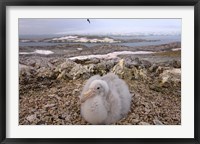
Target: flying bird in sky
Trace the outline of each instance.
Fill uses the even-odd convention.
[[[90,20],[88,19],[87,20],[90,24]]]

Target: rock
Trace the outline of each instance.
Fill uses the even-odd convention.
[[[30,66],[34,67],[36,64],[36,62],[34,61],[28,65],[30,65]]]
[[[35,124],[37,125],[45,125],[45,121],[40,121]]]
[[[155,72],[155,70],[159,67],[154,63],[149,69],[150,72]]]
[[[153,120],[153,123],[156,125],[163,125],[163,123],[156,118],[156,119]]]
[[[19,64],[19,74],[23,76],[26,76],[24,75],[29,76],[36,72],[33,67],[25,65]]]
[[[52,97],[53,97],[57,99],[57,100],[61,100],[61,99],[58,95],[54,94],[52,94],[47,96]]]
[[[131,80],[132,78],[137,79],[141,79],[145,80],[148,79],[148,73],[146,68],[140,69],[138,69],[138,68],[133,65],[135,64],[130,63],[126,63],[124,59],[122,59],[113,67],[112,72],[116,74],[122,78],[125,79],[129,79]],[[134,59],[136,60],[137,64],[139,63],[139,59],[137,58]],[[128,68],[127,66],[128,64]],[[132,65],[129,65],[130,64]]]
[[[48,104],[44,106],[44,108],[48,108],[53,107],[56,105],[54,104]]]
[[[141,63],[138,57],[133,59],[132,59],[134,66],[137,66],[141,64]]]
[[[93,64],[87,64],[89,65],[85,65],[82,67],[86,69],[90,72],[88,73],[94,73],[96,69],[96,66]]]
[[[97,64],[97,71],[96,72],[102,75],[107,73],[107,67],[105,61],[103,61]]]
[[[27,116],[27,118],[26,118],[29,122],[33,122],[37,117],[36,118],[36,114],[31,115]]]
[[[113,68],[113,72],[118,72],[123,71],[123,70],[125,67],[125,63],[124,59],[122,59],[119,61],[120,62],[116,64]]]
[[[177,92],[180,88],[181,84],[181,69],[171,68],[172,69],[164,70],[163,71],[157,78],[157,79],[154,80],[153,84],[149,86],[149,88],[155,91],[160,92],[168,92],[168,94],[170,90],[168,88],[172,88],[171,89],[175,90],[177,87]],[[166,90],[163,88],[167,88],[167,89]]]
[[[48,61],[53,65],[57,67],[58,66],[67,61],[66,58],[60,57],[56,58],[57,59],[53,58]]]
[[[70,75],[73,80],[81,78],[86,79],[88,79],[90,77],[90,73],[88,69],[87,69],[81,65],[80,64],[76,64],[75,67],[74,66],[70,72],[69,73],[69,77]]]
[[[161,74],[164,70],[164,68],[160,66],[158,66],[158,68],[156,70],[156,74]]]
[[[151,125],[149,123],[145,122],[139,122],[139,125]]]
[[[107,71],[110,71],[114,66],[115,65],[118,63],[118,59],[112,59],[110,60],[105,60],[106,66]]]
[[[61,64],[61,65],[57,67],[55,71],[63,72],[61,71],[66,70],[68,73],[76,64],[76,63],[68,59],[65,60],[67,61]]]
[[[180,61],[177,60],[173,60],[171,63],[171,65],[175,68],[181,68],[181,61],[179,60]]]
[[[138,80],[140,78],[139,74],[139,70],[135,67],[132,68],[133,75],[135,80]]]
[[[69,73],[73,68],[74,67],[77,65],[76,63],[68,59],[66,59],[66,61],[59,65],[54,71],[54,73],[59,73],[57,75],[57,79],[70,79],[70,77]]]
[[[33,77],[34,79],[37,72],[33,67],[20,64],[19,65],[19,83],[23,85],[26,85],[32,83]]]
[[[84,65],[91,64],[96,64],[100,62],[100,59],[98,58],[89,58],[87,59],[73,59],[73,63],[74,61],[75,63]]]
[[[32,59],[25,59],[27,60],[23,62],[25,62],[25,65],[32,66],[33,68],[36,64],[36,60]]]
[[[124,59],[121,59],[113,68],[111,71],[112,72],[115,74],[117,74],[120,78],[125,79],[130,79],[130,81],[133,77],[133,75],[131,69],[127,69],[129,68],[125,67],[125,64]]]
[[[100,62],[100,59],[96,58],[93,58],[89,59],[89,60],[84,63],[86,64],[96,64]]]
[[[47,64],[49,68],[54,69],[56,67],[54,65],[49,62]]]
[[[131,119],[131,123],[138,123],[139,121],[139,119]]]
[[[140,64],[143,68],[147,68],[151,67],[152,64],[150,64],[152,63],[146,60],[141,60],[140,63],[142,64]]]
[[[141,64],[140,60],[138,59],[140,58],[136,58],[132,56],[125,58],[125,66],[128,68],[139,67]]]
[[[181,69],[178,69],[174,68],[172,69],[163,71],[162,75],[161,73],[160,76],[162,86],[167,87],[172,86],[176,86],[180,85],[181,81]]]
[[[145,69],[140,69],[139,71],[139,75],[142,80],[148,80],[149,79],[147,69],[143,68]]]
[[[57,75],[54,71],[49,68],[41,67],[43,68],[38,69],[37,72],[37,78],[38,80],[49,79],[56,79]]]
[[[59,72],[57,79],[77,79],[81,78],[86,79],[93,75],[98,73],[99,74],[104,74],[108,72],[110,68],[114,65],[114,62],[110,61],[102,61],[96,65],[94,64],[90,64],[84,65],[78,64],[70,60],[68,61],[63,63],[57,68],[56,68],[55,72]]]
[[[66,79],[67,77],[66,73],[67,73],[64,69],[57,77],[57,79]]]
[[[134,67],[131,69],[132,73],[132,74],[135,80],[140,80],[138,79],[143,80],[149,80],[150,79],[148,75],[148,72],[146,68],[140,69],[136,69],[138,68]]]
[[[74,89],[72,93],[72,95],[77,95],[75,94],[79,93],[79,89]]]

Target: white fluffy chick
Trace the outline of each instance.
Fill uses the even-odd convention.
[[[109,73],[101,78],[98,74],[90,78],[86,83],[80,96],[81,104],[81,114],[86,121],[92,124],[111,124],[116,122],[122,118],[127,114],[130,109],[131,101],[131,95],[128,88],[127,84],[121,79],[116,75],[112,73]]]

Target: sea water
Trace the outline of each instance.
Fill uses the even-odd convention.
[[[122,43],[108,43],[114,45],[119,45],[132,47],[141,46],[147,46],[154,45],[167,44],[173,42],[181,42],[181,35],[149,35],[147,36],[108,36],[115,39],[120,39],[124,40],[129,39],[140,39],[151,40],[155,40],[157,41],[144,42],[146,41],[140,42]],[[19,42],[19,46],[50,46],[66,44],[79,44],[84,45],[88,47],[91,47],[100,45],[105,44],[109,44],[107,43],[68,43],[58,43],[40,42],[26,42],[28,43]],[[41,35],[37,36],[23,35],[25,36],[20,36],[20,39],[41,39],[57,37],[61,37],[62,35],[57,36],[53,35]]]

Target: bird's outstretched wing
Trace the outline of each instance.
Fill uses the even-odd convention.
[[[85,84],[81,93],[80,98],[82,97],[83,93],[85,93],[89,88],[89,87],[92,82],[92,81],[102,78],[98,75],[94,75],[96,76],[93,76],[87,80],[86,84]]]
[[[88,19],[87,20],[90,24],[90,20]]]

